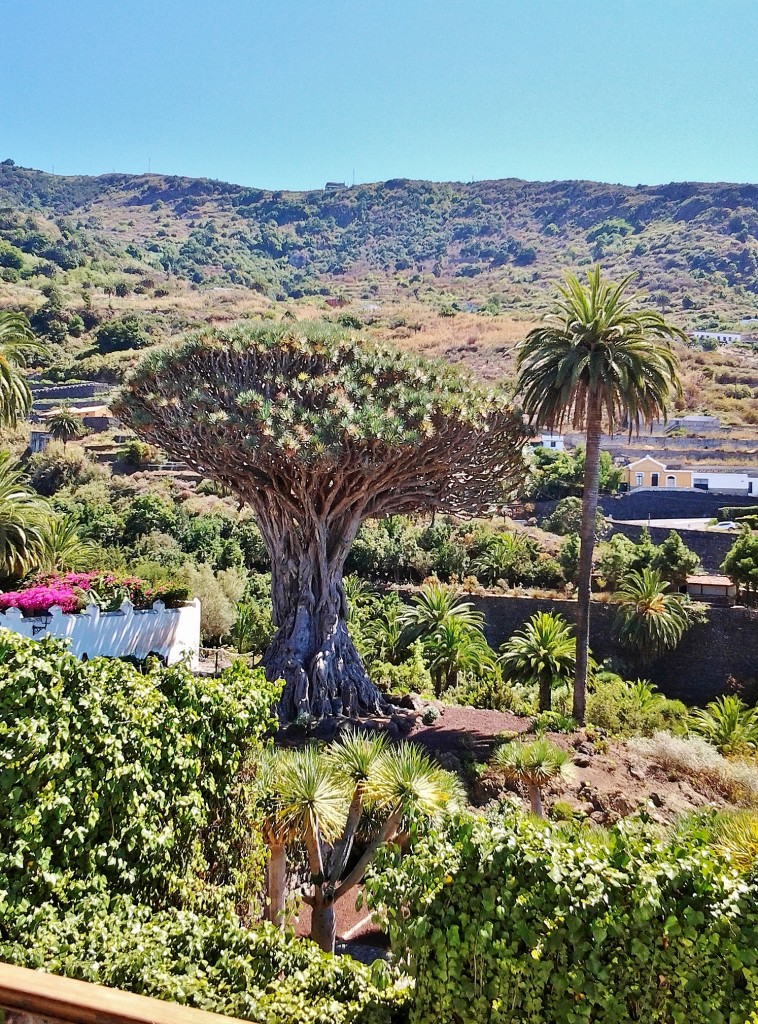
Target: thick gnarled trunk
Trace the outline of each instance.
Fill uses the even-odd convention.
[[[384,706],[381,696],[367,674],[348,632],[346,619],[347,609],[342,584],[344,562],[360,521],[354,520],[333,533],[316,526],[306,544],[301,541],[301,533],[288,532],[268,542],[272,565],[272,606],[277,632],[262,660],[268,678],[285,680],[278,710],[280,722],[293,722],[302,714],[317,719],[338,715],[357,716],[378,713]]]

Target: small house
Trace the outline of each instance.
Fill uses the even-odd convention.
[[[730,606],[735,604],[737,591],[736,585],[728,576],[720,575],[687,575],[686,580],[686,592],[691,599],[716,605],[726,605]]]

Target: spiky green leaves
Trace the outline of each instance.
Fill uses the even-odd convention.
[[[527,416],[538,424],[558,428],[568,421],[576,428],[583,427],[592,408],[597,403],[611,432],[627,417],[630,430],[665,415],[669,394],[678,391],[677,362],[670,345],[673,339],[686,340],[685,335],[654,310],[636,308],[638,296],[629,292],[633,274],[616,284],[604,279],[598,266],[589,272],[586,285],[568,273],[552,312],[545,317],[544,325],[531,331],[519,349],[517,389]]]
[[[28,414],[32,403],[31,395],[22,371],[31,355],[43,352],[46,348],[32,333],[27,318],[22,314],[3,310],[0,314],[0,426],[15,426]]]
[[[651,660],[665,651],[676,648],[692,622],[687,599],[678,594],[670,592],[669,584],[663,581],[658,570],[644,569],[640,571],[632,571],[612,598],[617,607],[615,626],[620,642],[641,657],[643,661]]]
[[[508,779],[525,785],[541,787],[559,777],[569,778],[572,772],[572,762],[570,754],[553,744],[543,736],[529,743],[514,741],[503,745],[497,749],[491,760],[491,765]]]
[[[446,364],[422,361],[385,345],[364,344],[358,336],[328,324],[317,323],[249,325],[195,335],[181,347],[149,355],[127,382],[116,410],[141,436],[155,441],[174,456],[220,479],[246,496],[262,489],[290,493],[292,476],[325,472],[357,472],[355,483],[371,474],[377,487],[378,512],[445,504],[444,481],[459,472],[448,494],[453,505],[475,497],[467,483],[472,479],[491,496],[513,481],[521,465],[521,429],[500,395],[484,389]],[[338,481],[332,476],[329,485],[335,495]]]
[[[261,760],[257,774],[256,801],[268,819],[268,826],[273,833],[294,839],[308,835],[319,835],[328,842],[335,840],[345,828],[353,799],[359,793],[361,806],[367,812],[384,817],[419,815],[433,819],[456,806],[461,796],[455,778],[435,765],[415,745],[405,744],[389,747],[381,737],[350,733],[330,747],[321,749],[314,745],[298,750],[280,750],[267,755]]]

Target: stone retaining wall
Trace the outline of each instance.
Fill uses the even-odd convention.
[[[689,704],[704,704],[725,691],[730,676],[744,684],[758,680],[758,609],[714,607],[708,610],[708,624],[691,627],[676,651],[667,654],[648,665],[637,665],[627,661],[627,671],[632,675],[650,679],[669,697],[680,699]],[[575,601],[491,595],[470,598],[485,616],[485,632],[489,643],[496,649],[537,611],[559,612],[571,623],[576,623],[577,605]],[[591,647],[596,660],[627,657],[614,640],[612,628],[615,609],[608,605],[593,603],[591,622]]]

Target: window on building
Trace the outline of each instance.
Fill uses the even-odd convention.
[[[671,475],[667,475],[666,480],[666,487],[676,487],[676,480],[675,476]]]
[[[636,486],[642,486],[644,477],[642,472],[637,472],[636,475]]]
[[[709,483],[708,478],[698,477],[694,477],[693,482],[693,487],[703,490],[709,490]]]
[[[659,486],[659,473],[651,473],[651,486],[655,487]]]

